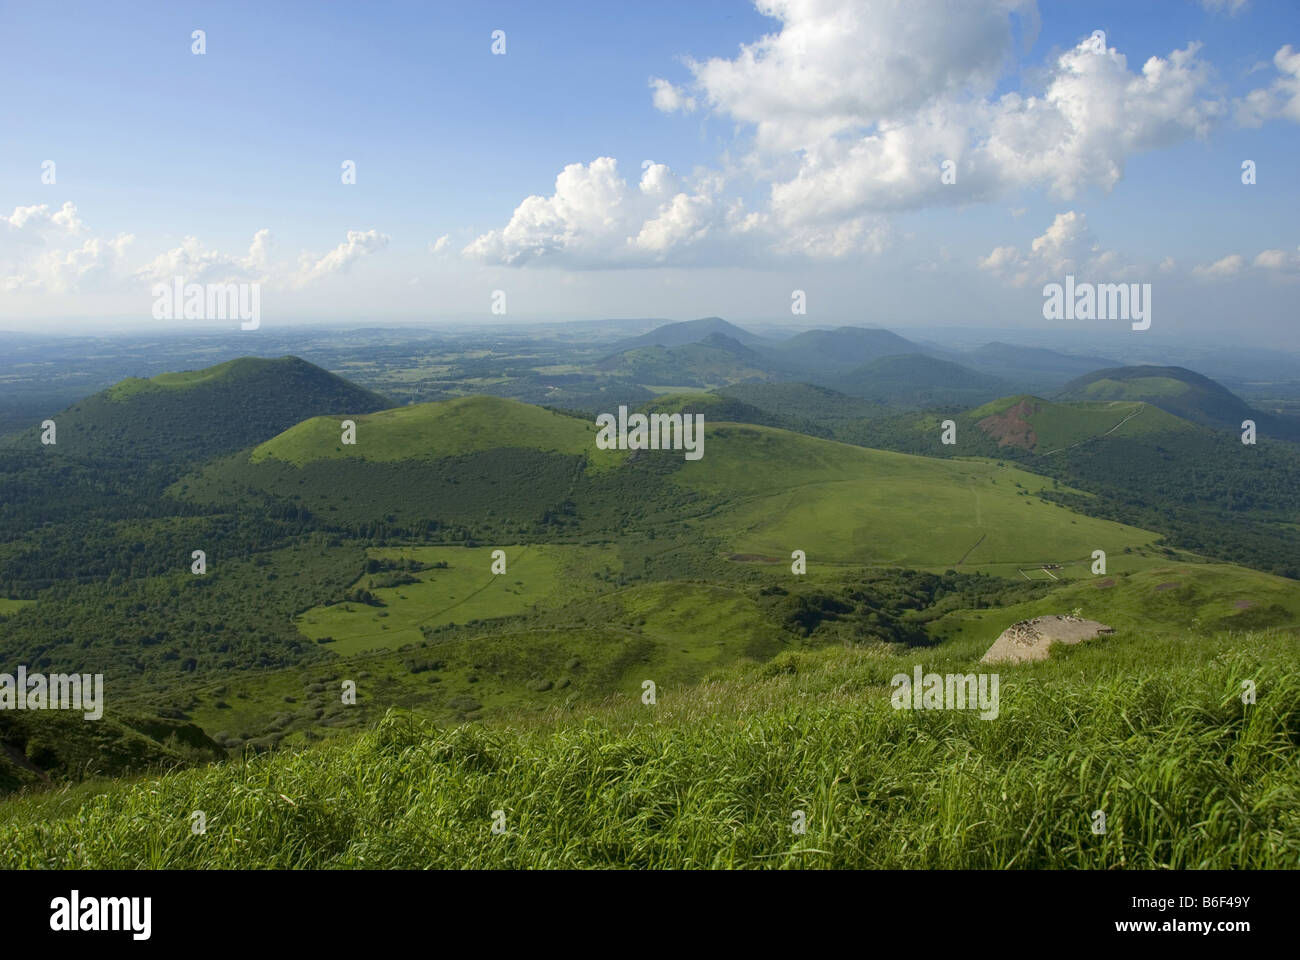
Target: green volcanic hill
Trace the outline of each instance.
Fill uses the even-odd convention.
[[[751,346],[769,343],[767,339],[746,330],[718,317],[709,317],[696,320],[665,324],[643,335],[619,341],[611,349],[611,354],[642,347],[654,346],[667,347],[678,347],[700,342],[713,335],[719,334],[746,345]]]
[[[1134,437],[1146,434],[1190,431],[1195,429],[1191,424],[1151,404],[1140,401],[1054,402],[1027,394],[1001,398],[969,411],[960,418],[1001,447],[1010,447],[1041,454],[1057,451],[1103,437]]]
[[[620,454],[596,450],[594,423],[521,402],[489,396],[476,396],[389,409],[350,417],[356,425],[356,445],[344,445],[341,441],[341,418],[322,416],[303,421],[253,449],[249,458],[254,464],[271,458],[298,466],[325,459],[354,459],[370,461],[431,460],[467,455],[502,448],[522,448],[572,455],[590,454],[596,461],[613,463]]]
[[[328,417],[309,420],[252,450],[213,465],[179,485],[179,494],[208,502],[227,502],[250,489],[333,515],[342,523],[433,524],[436,529],[465,525],[477,539],[510,532],[537,536],[561,514],[572,532],[590,534],[658,529],[680,535],[684,523],[698,524],[724,553],[780,558],[799,548],[827,562],[936,567],[1073,560],[1102,545],[1117,551],[1151,542],[1153,533],[1070,512],[1033,495],[1051,481],[994,463],[934,459],[860,448],[775,428],[707,420],[703,459],[687,462],[679,451],[598,451],[593,423],[513,401],[474,397],[402,408],[357,418],[357,446],[341,445],[338,421]]]
[[[129,378],[76,404],[52,418],[57,426],[57,445],[48,449],[73,456],[146,457],[150,459],[183,460],[203,458],[231,451],[273,436],[309,416],[331,413],[366,413],[390,405],[384,398],[297,357],[270,359],[243,357],[201,370],[162,374],[151,379]],[[19,435],[19,442],[36,443],[37,430]]]
[[[1181,367],[1131,366],[1100,370],[1074,380],[1066,385],[1056,399],[1080,401],[1144,401],[1184,419],[1207,426],[1240,431],[1242,420],[1255,418],[1259,415],[1244,401],[1211,379]]]
[[[595,366],[601,372],[643,384],[670,386],[706,387],[769,376],[770,364],[765,358],[733,337],[720,333],[711,333],[699,342],[674,347],[654,346],[641,346],[606,357]]]
[[[323,520],[350,528],[377,523],[416,534],[449,529],[502,536],[528,531],[537,534],[572,522],[578,489],[588,490],[630,455],[625,451],[597,449],[595,422],[514,400],[480,395],[350,416],[314,417],[259,445],[213,462],[173,486],[170,492],[184,499],[220,507],[253,498],[307,511]],[[355,422],[355,444],[343,443],[343,419]],[[634,472],[624,482],[638,482]]]
[[[957,444],[949,448],[953,455],[1005,457],[1093,495],[1085,498],[1057,491],[1049,497],[1073,509],[1159,531],[1176,546],[1291,577],[1300,576],[1300,544],[1296,543],[1294,521],[1300,506],[1300,452],[1293,444],[1263,441],[1256,445],[1243,445],[1235,432],[1224,432],[1183,419],[1147,400],[1062,402],[1021,395],[1001,399],[957,416]],[[918,417],[912,425],[910,450],[931,442],[937,428]],[[1260,431],[1273,429],[1264,420]]]
[[[843,370],[864,365],[882,357],[922,353],[922,349],[912,342],[885,329],[844,326],[830,330],[814,330],[796,335],[767,351],[774,361],[789,369],[824,374],[828,368]],[[821,379],[805,377],[800,379]]]

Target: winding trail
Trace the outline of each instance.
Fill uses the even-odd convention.
[[[963,555],[961,559],[957,562],[956,566],[961,566],[969,556],[983,541],[988,534],[984,533],[980,537]]]
[[[1068,450],[1110,435],[1137,416],[1145,409],[1146,403],[1142,401],[1137,410],[1117,423],[1117,424],[1103,434],[1087,438],[1065,447],[1035,455],[1037,457],[1044,457]]]

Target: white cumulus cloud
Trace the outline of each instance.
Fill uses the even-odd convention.
[[[981,269],[1016,287],[1053,280],[1058,282],[1065,274],[1074,274],[1082,280],[1102,282],[1116,282],[1133,278],[1140,272],[1140,266],[1121,257],[1116,251],[1104,249],[1088,225],[1084,214],[1072,210],[1057,215],[1043,234],[1033,239],[1027,250],[1023,251],[1013,245],[997,246],[977,263]],[[1165,262],[1172,269],[1173,260],[1166,258]]]
[[[601,156],[589,164],[571,163],[557,176],[554,193],[547,197],[533,195],[520,202],[505,227],[481,235],[464,248],[465,255],[497,264],[516,265],[531,263],[582,266],[612,265],[639,266],[667,262],[717,229],[725,213],[714,197],[717,181],[709,178],[689,187],[665,165],[646,162],[639,184],[632,186],[619,174],[617,160]]]
[[[94,235],[81,219],[74,204],[66,201],[57,211],[44,204],[16,207],[11,215],[0,214],[0,286],[6,293],[27,292],[71,293],[98,288],[110,281],[125,261],[127,251],[135,238],[132,234]]]
[[[1230,254],[1214,262],[1193,267],[1192,274],[1201,279],[1213,280],[1233,277],[1241,273],[1245,266],[1245,258],[1239,254]]]
[[[1246,126],[1257,127],[1269,119],[1282,118],[1300,123],[1300,53],[1287,44],[1278,50],[1274,57],[1274,65],[1279,75],[1269,87],[1255,89],[1236,103],[1237,121]]]

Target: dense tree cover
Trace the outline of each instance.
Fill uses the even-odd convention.
[[[226,758],[226,751],[195,725],[178,719],[123,713],[86,724],[77,714],[60,711],[25,712],[4,711],[0,713],[0,794],[24,787],[75,777],[114,776],[173,768],[188,763],[201,763]]]
[[[835,587],[789,589],[776,585],[761,589],[771,615],[778,619],[784,629],[807,638],[829,633],[858,642],[883,642],[925,645],[934,643],[924,624],[950,610],[1001,606],[1022,602],[1047,591],[1047,584],[1010,582],[981,574],[963,574],[950,570],[941,575],[913,570],[900,569],[870,572],[855,583]]]
[[[1260,518],[1269,517],[1294,521],[1300,516],[1300,447],[1275,442],[1244,446],[1238,436],[1206,431],[1154,434],[1137,438],[1113,437],[1076,447],[1051,456],[1028,460],[1028,468],[1058,476],[1061,480],[1133,502],[1145,502],[1154,507],[1171,505]]]
[[[792,428],[816,436],[830,436],[833,425],[844,421],[883,415],[889,412],[889,408],[881,402],[852,397],[829,388],[805,383],[766,382],[762,383],[739,383],[714,391],[717,395],[738,400],[769,415],[775,415],[784,418]]]
[[[995,440],[979,431],[961,408],[941,405],[922,412],[893,412],[886,415],[857,419],[836,424],[833,433],[834,439],[861,446],[926,456],[981,456],[1009,458],[1007,448],[999,448]],[[941,421],[952,418],[958,425],[959,446],[949,446],[941,443]]]
[[[1006,381],[970,369],[955,363],[919,354],[909,354],[881,358],[847,372],[824,375],[817,381],[851,396],[883,402],[895,407],[928,408],[945,405],[974,406],[1007,394],[1014,386]]]
[[[531,450],[498,449],[437,460],[365,461],[353,459],[314,460],[300,467],[272,459],[251,463],[242,455],[227,459],[181,482],[176,494],[183,499],[219,505],[254,489],[258,493],[243,496],[243,504],[264,507],[271,505],[298,506],[312,514],[320,528],[363,534],[433,536],[452,527],[471,527],[478,537],[540,525],[543,515],[568,499],[583,462],[582,457]],[[525,485],[518,482],[522,475],[530,479]]]
[[[187,468],[183,463],[138,456],[81,456],[51,455],[42,450],[4,448],[0,456],[0,595],[28,598],[56,582],[88,582],[115,574],[129,578],[159,575],[187,564],[191,551],[222,543],[227,555],[245,555],[287,544],[312,529],[312,516],[295,503],[268,503],[256,512],[230,512],[227,505],[194,504],[166,496],[166,489]]]
[[[365,547],[314,536],[301,544],[247,557],[227,555],[219,542],[208,553],[208,572],[201,577],[190,572],[188,557],[179,558],[175,573],[133,580],[116,571],[104,581],[85,584],[62,582],[41,593],[39,602],[13,613],[4,622],[3,652],[6,662],[27,664],[32,670],[102,673],[115,695],[141,689],[141,683],[167,683],[183,676],[282,666],[326,655],[300,635],[291,619],[309,606],[337,599],[365,567]]]
[[[1159,531],[1171,545],[1292,578],[1300,578],[1300,541],[1293,526],[1300,517],[1300,449],[1278,442],[1255,446],[1243,445],[1237,436],[1200,431],[1151,435],[1139,438],[1109,438],[1028,462],[1027,468],[1057,478],[1063,483],[1096,494],[1087,498],[1055,491],[1047,496],[1075,510]]]
[[[85,399],[52,417],[57,427],[57,444],[41,447],[35,428],[6,441],[19,446],[29,445],[52,456],[132,458],[141,463],[200,459],[259,443],[314,415],[369,413],[392,405],[388,400],[296,357],[276,359],[242,358],[193,374],[194,381],[183,386],[160,385],[154,381],[128,380]]]
[[[174,380],[129,380],[89,397],[55,416],[57,443],[43,446],[35,429],[0,441],[0,590],[10,597],[28,597],[56,582],[85,582],[113,575],[130,578],[156,576],[179,567],[193,550],[220,544],[226,556],[242,556],[280,546],[302,536],[311,526],[311,515],[296,503],[268,503],[251,513],[231,513],[228,506],[188,503],[166,496],[167,487],[202,458],[265,440],[306,417],[332,412],[365,412],[386,406],[383,398],[295,357],[274,360],[242,358]]]
[[[310,529],[310,518],[305,512],[291,520],[267,512],[256,516],[248,512],[116,521],[90,518],[81,524],[67,523],[42,525],[0,547],[0,595],[33,600],[42,590],[61,582],[87,583],[115,576],[128,579],[158,576],[190,567],[193,550],[217,547],[223,556],[239,558],[294,542]]]
[[[312,461],[300,467],[270,459],[251,464],[242,454],[221,460],[184,479],[174,490],[179,498],[217,508],[236,500],[244,510],[278,510],[281,517],[304,510],[318,528],[351,537],[383,539],[401,537],[447,542],[532,540],[561,537],[598,535],[673,523],[683,508],[703,508],[704,498],[670,483],[670,476],[683,461],[634,455],[625,468],[604,473],[589,471],[585,457],[528,449],[498,448],[439,460],[369,461],[334,459]]]

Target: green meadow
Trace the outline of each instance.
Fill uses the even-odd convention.
[[[1116,553],[1150,544],[1157,534],[1081,515],[1035,496],[1052,485],[1048,479],[1011,467],[980,460],[941,460],[860,448],[768,428],[728,424],[715,427],[706,440],[706,469],[688,463],[675,476],[678,483],[705,493],[732,492],[734,498],[704,521],[705,530],[726,540],[736,553],[788,558],[794,549],[804,549],[810,561],[931,568],[960,565],[964,568],[1062,563],[1089,556],[1097,548]]]
[[[1122,400],[1132,397],[1176,397],[1188,392],[1189,388],[1187,384],[1174,378],[1164,377],[1136,377],[1125,380],[1105,378],[1093,381],[1084,388],[1088,395],[1104,399]]]
[[[0,616],[5,616],[15,612],[35,602],[31,600],[13,599],[0,597]]]
[[[298,629],[312,639],[332,638],[330,650],[344,656],[381,648],[393,648],[425,639],[421,629],[515,615],[531,610],[555,607],[593,592],[593,574],[618,571],[621,561],[614,548],[539,544],[496,547],[415,547],[370,549],[368,557],[381,560],[413,560],[429,568],[409,575],[417,581],[392,587],[376,587],[376,574],[362,575],[352,588],[369,590],[379,603],[343,602],[314,607],[295,619]],[[493,554],[498,548],[505,552],[506,574],[492,573]]]

